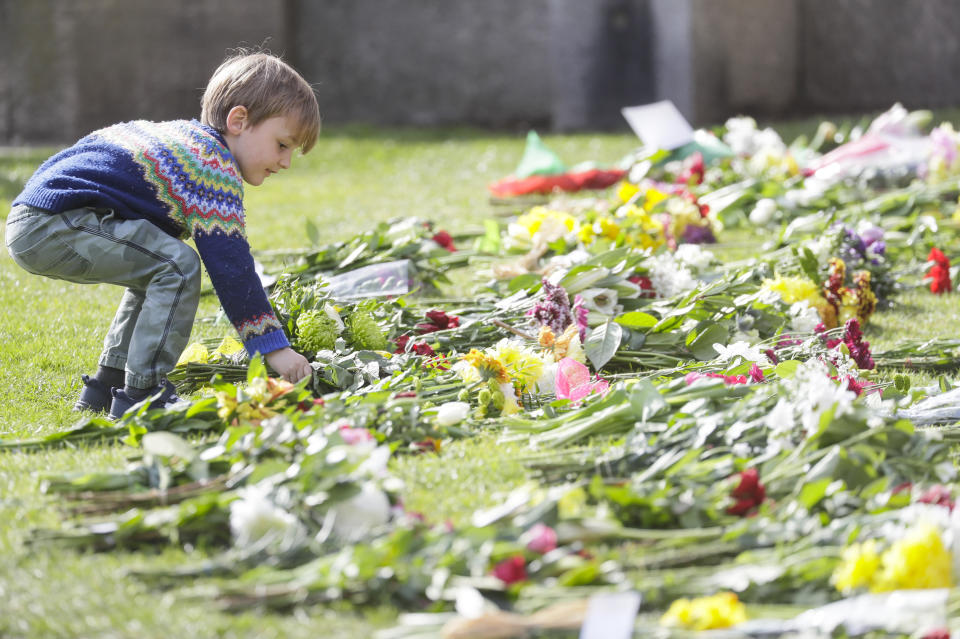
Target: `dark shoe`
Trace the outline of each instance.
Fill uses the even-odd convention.
[[[112,389],[112,399],[109,416],[113,420],[119,419],[132,407],[150,398],[155,397],[150,403],[149,408],[153,409],[164,408],[179,401],[174,385],[166,380],[151,390],[146,397],[139,399],[132,398],[121,388]]]
[[[83,387],[73,409],[75,411],[85,411],[102,412],[110,409],[112,402],[111,388],[96,378],[92,378],[86,375],[82,375]]]

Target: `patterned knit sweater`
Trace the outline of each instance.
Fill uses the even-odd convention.
[[[94,132],[47,160],[39,168],[13,203],[29,205],[55,213],[82,207],[109,208],[122,218],[148,220],[164,232],[181,239],[192,237],[224,310],[250,353],[266,353],[290,345],[261,285],[245,233],[242,179],[237,165],[219,132],[194,120],[162,122],[137,121],[118,124]]]

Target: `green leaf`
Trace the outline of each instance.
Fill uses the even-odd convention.
[[[792,378],[795,374],[801,362],[797,360],[787,360],[780,362],[774,367],[774,371],[777,376],[786,379]]]
[[[248,367],[247,376],[247,382],[250,383],[259,378],[267,376],[266,366],[263,359],[262,354],[258,353],[255,356],[251,357]]]
[[[591,287],[609,274],[609,269],[604,267],[588,265],[580,265],[572,269],[560,280],[559,285],[565,289],[568,294],[572,295]]]
[[[827,488],[833,480],[828,477],[811,482],[804,483],[797,500],[807,509],[811,509],[826,496]]]
[[[619,347],[623,331],[620,325],[608,320],[606,323],[593,329],[587,337],[583,348],[594,367],[598,372],[613,356]]]
[[[653,327],[659,320],[654,315],[639,311],[632,311],[616,317],[614,321],[623,326],[632,329],[645,329]]]
[[[717,352],[713,347],[714,343],[726,344],[729,336],[727,329],[722,324],[711,324],[698,334],[688,343],[688,347],[695,358],[700,361],[708,361],[713,359],[717,356]]]
[[[178,457],[188,462],[193,460],[198,454],[196,450],[182,438],[169,432],[158,431],[144,434],[141,440],[141,444],[144,454],[167,458],[172,457]]]
[[[519,275],[511,279],[508,284],[508,291],[512,294],[520,290],[525,290],[540,283],[542,278],[542,276],[536,273],[528,273]]]

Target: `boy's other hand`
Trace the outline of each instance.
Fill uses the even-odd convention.
[[[312,368],[306,358],[289,347],[288,347],[265,353],[265,358],[270,367],[283,377],[286,380],[295,383],[312,374]]]

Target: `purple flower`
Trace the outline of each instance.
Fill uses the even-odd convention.
[[[589,311],[585,306],[584,300],[581,295],[577,294],[574,298],[573,312],[579,331],[581,342],[583,342],[586,338],[588,326],[588,319]]]
[[[558,335],[574,321],[570,306],[569,297],[565,290],[560,286],[551,284],[546,278],[542,280],[543,299],[535,305],[533,309],[529,312],[539,324],[550,327],[553,332]]]
[[[699,226],[688,223],[683,232],[683,239],[686,243],[693,244],[700,244],[715,243],[716,239],[710,227],[708,226]]]

